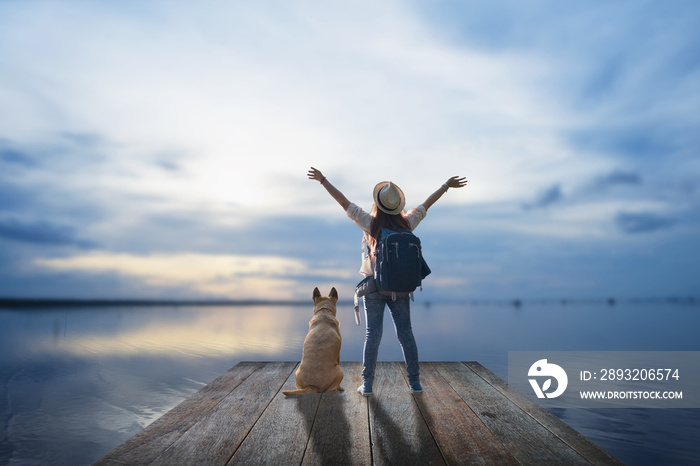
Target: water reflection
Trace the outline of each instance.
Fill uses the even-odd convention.
[[[169,307],[65,309],[0,312],[0,434],[0,464],[89,464],[160,416],[188,396],[242,359],[297,359],[309,323],[299,316],[309,311],[305,307],[272,307],[242,308]]]
[[[84,328],[82,321],[69,324],[67,312],[63,320],[55,318],[52,338],[40,337],[27,342],[27,351],[35,353],[45,353],[51,351],[65,352],[75,356],[124,356],[144,354],[196,357],[211,357],[234,356],[253,352],[269,356],[297,348],[303,341],[305,334],[296,324],[299,308],[286,308],[260,307],[244,313],[234,308],[225,310],[208,308],[173,308],[169,310],[146,309],[141,316],[125,315],[135,310],[122,310],[115,315],[103,314],[97,328]]]
[[[0,310],[0,464],[90,464],[241,360],[299,360],[312,311],[310,306],[196,307],[114,307],[20,311]],[[508,351],[543,350],[649,350],[684,351],[700,350],[695,333],[700,320],[697,306],[657,304],[601,306],[589,305],[464,305],[422,305],[417,302],[412,308],[413,325],[421,361],[476,360],[506,380]],[[566,409],[556,414],[629,464],[643,464],[645,458],[664,458],[680,464],[700,461],[700,449],[694,439],[700,435],[700,410],[596,410]],[[365,328],[355,325],[351,304],[338,307],[343,339],[341,361],[360,361]],[[380,349],[379,360],[402,360],[401,350],[394,332],[385,331]],[[387,313],[386,329],[392,325]]]

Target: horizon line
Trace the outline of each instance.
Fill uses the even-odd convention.
[[[100,307],[117,306],[251,306],[274,305],[308,305],[311,299],[300,300],[228,299],[161,299],[157,298],[149,299],[137,298],[133,299],[119,298],[32,298],[0,297],[0,309],[16,307],[25,308],[45,307],[92,306]],[[700,300],[693,296],[657,296],[649,297],[564,298],[463,298],[435,301],[427,300],[422,303],[426,306],[434,304],[463,304],[480,305],[499,304],[519,307],[527,303],[532,304],[549,304],[554,303],[564,305],[571,303],[581,304],[585,303],[614,305],[619,302],[663,302],[679,304],[699,304]],[[344,305],[353,304],[352,300],[343,299],[338,302]]]

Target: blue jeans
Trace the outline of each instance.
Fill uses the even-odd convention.
[[[373,382],[379,347],[383,331],[384,307],[388,305],[402,350],[410,383],[419,382],[419,368],[417,348],[411,325],[410,314],[410,296],[397,297],[395,302],[391,297],[374,292],[363,296],[363,302],[365,311],[366,327],[366,337],[364,346],[362,378],[365,385],[371,387]]]

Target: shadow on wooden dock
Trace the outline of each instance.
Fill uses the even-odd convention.
[[[341,363],[344,373],[343,392],[286,397],[280,392],[294,388],[294,371],[298,362],[244,362],[235,366],[101,459],[95,464],[182,464],[195,465],[267,464],[274,465],[331,464],[335,465],[354,464],[400,465],[419,464],[621,464],[618,460],[528,398],[511,388],[501,379],[476,362],[430,362],[420,363],[424,394],[412,395],[408,389],[403,362],[378,362],[372,398],[361,397],[354,391],[361,381],[361,362]]]

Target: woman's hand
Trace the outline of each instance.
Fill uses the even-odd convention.
[[[307,174],[309,179],[319,181],[321,184],[342,207],[346,211],[351,202],[336,188],[331,184],[321,172],[313,167],[311,167]]]
[[[465,177],[454,176],[450,178],[445,183],[426,199],[422,205],[426,210],[430,207],[447,192],[448,188],[460,188],[466,186],[467,182]]]
[[[323,174],[318,170],[313,167],[311,167],[307,174],[309,179],[311,180],[315,180],[321,182],[324,178]]]
[[[452,176],[454,177],[449,178],[446,184],[449,188],[460,188],[466,186],[467,182],[466,178],[464,177]]]

